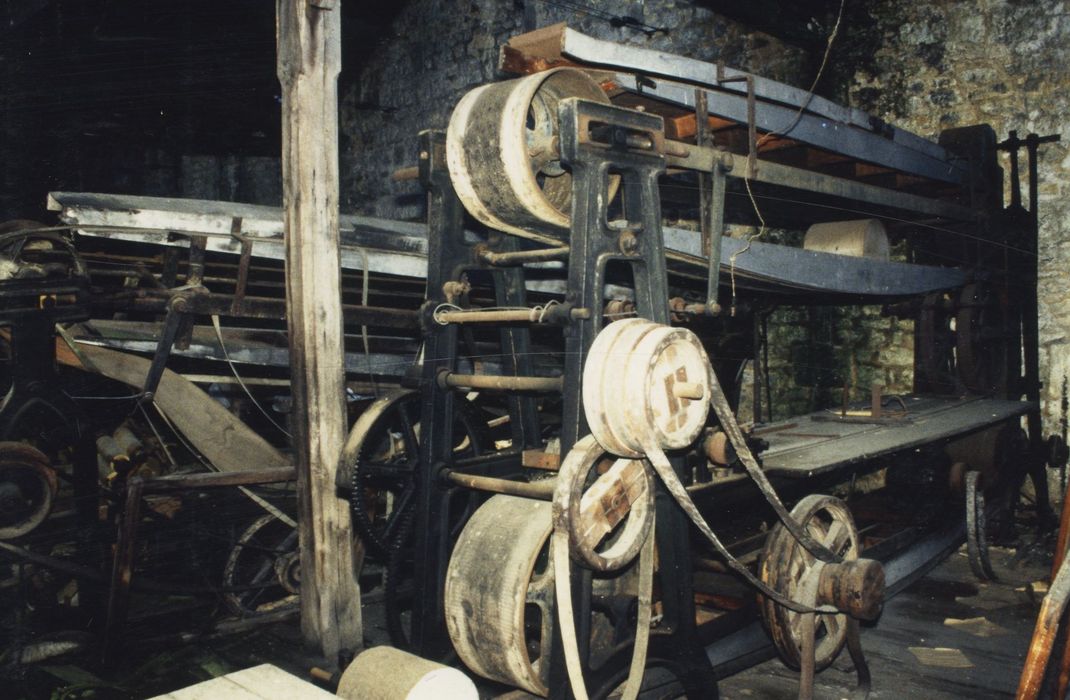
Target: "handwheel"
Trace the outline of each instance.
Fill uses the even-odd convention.
[[[558,107],[562,100],[573,97],[608,104],[608,98],[598,83],[584,72],[573,68],[558,68],[513,80],[484,85],[467,93],[453,111],[447,131],[447,161],[452,182],[458,196],[471,215],[491,228],[547,242],[555,242],[566,238],[571,214],[572,177],[562,166],[559,152]],[[610,199],[619,183],[619,176],[610,179]]]
[[[348,472],[352,491],[350,498],[353,525],[364,543],[369,555],[386,560],[400,533],[401,515],[412,505],[415,494],[415,471],[419,458],[419,426],[422,402],[419,392],[407,389],[396,389],[376,400],[364,411],[351,430],[343,451],[342,469]],[[459,399],[454,402],[454,456],[459,458],[481,454],[485,425],[470,402]]]
[[[792,600],[811,606],[816,604],[821,567],[816,560],[788,531],[783,525],[778,523],[769,534],[760,561],[760,576],[767,585]],[[846,504],[834,497],[816,494],[803,498],[791,512],[792,517],[813,537],[846,562],[858,559],[861,548],[859,534]],[[801,667],[801,650],[804,634],[804,614],[796,613],[763,596],[760,600],[761,617],[781,657],[788,666],[797,669]],[[848,622],[846,614],[818,614],[816,621],[815,669],[819,671],[830,665],[846,643]]]
[[[291,608],[299,604],[300,566],[297,529],[270,514],[266,514],[256,519],[242,534],[230,553],[224,569],[224,600],[234,613],[244,616],[256,615]]]
[[[15,538],[29,533],[42,523],[50,513],[54,496],[58,489],[57,477],[45,455],[30,445],[18,442],[0,442],[0,540]]]
[[[615,571],[634,560],[649,534],[654,518],[654,482],[651,469],[640,460],[614,458],[601,447],[591,434],[578,442],[563,460],[558,476],[559,487],[555,497],[555,517],[566,518],[571,554],[596,571]]]

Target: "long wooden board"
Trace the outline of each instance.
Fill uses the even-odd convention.
[[[765,471],[771,475],[804,478],[867,459],[970,433],[1022,415],[1037,407],[1032,402],[973,398],[969,399],[947,399],[911,396],[904,399],[908,409],[900,424],[883,424],[836,421],[834,413],[821,413],[792,419],[788,422],[764,427],[762,437],[770,443],[769,449],[762,455]],[[831,420],[814,420],[813,416]],[[893,406],[887,410],[892,411],[899,407]]]
[[[154,398],[158,407],[191,444],[219,471],[239,471],[262,468],[291,466],[291,460],[202,390],[170,369],[165,369]],[[138,389],[142,387],[151,364],[150,360],[130,354],[78,343],[78,351],[92,366],[87,368],[62,340],[57,340],[57,359],[63,364],[93,371]]]

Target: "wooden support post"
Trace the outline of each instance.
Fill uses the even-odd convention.
[[[297,476],[301,579],[301,628],[307,643],[318,644],[329,663],[336,663],[340,649],[359,650],[362,638],[360,593],[355,570],[347,502],[336,496],[334,483],[345,436],[343,327],[341,307],[338,199],[339,195],[337,78],[340,68],[341,0],[277,0],[277,70],[282,89],[282,164],[286,253],[286,292],[292,379],[294,445]]]

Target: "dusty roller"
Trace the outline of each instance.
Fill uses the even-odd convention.
[[[558,106],[562,100],[573,97],[608,104],[609,100],[599,84],[585,72],[570,68],[560,68],[531,75],[518,79],[480,86],[466,94],[453,111],[447,130],[447,162],[454,189],[470,214],[488,227],[552,244],[567,237],[571,211],[572,177],[560,162],[558,130]],[[612,199],[619,177],[611,179],[610,194]]]
[[[487,501],[471,518],[454,547],[448,570],[445,588],[446,623],[453,645],[461,659],[472,671],[486,678],[519,687],[541,696],[546,696],[548,667],[545,663],[552,638],[554,575],[548,552],[551,529],[551,503],[497,494]],[[529,605],[538,608],[538,622],[534,620]]]

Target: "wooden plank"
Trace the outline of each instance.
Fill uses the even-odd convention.
[[[917,446],[973,432],[1027,413],[1035,405],[1029,402],[986,399],[970,399],[966,400],[907,397],[906,421],[900,425],[879,425],[791,419],[798,425],[790,430],[768,433],[769,448],[763,455],[763,465],[768,474],[798,478],[813,476],[839,467]],[[833,417],[829,412],[815,415]]]
[[[346,434],[344,357],[339,240],[338,108],[337,77],[340,69],[341,3],[277,0],[277,72],[282,88],[282,168],[286,255],[286,282],[297,477],[301,572],[301,627],[306,641],[318,645],[329,664],[336,664],[340,650],[358,650],[363,643],[360,592],[356,577],[348,503],[335,494],[335,478]]]
[[[261,665],[229,674],[225,677],[237,685],[255,693],[264,698],[286,698],[290,700],[303,700],[334,699],[334,695],[271,664],[261,664]]]
[[[194,447],[220,471],[239,471],[257,468],[289,466],[290,462],[283,454],[202,390],[173,371],[165,368],[154,398],[156,405]],[[143,386],[151,362],[147,359],[109,349],[79,344],[80,353],[93,365],[87,369],[72,352],[57,352],[57,360],[63,364],[98,372],[103,375],[139,389]]]
[[[252,692],[232,682],[224,675],[198,684],[174,691],[166,695],[158,696],[150,700],[265,700],[264,696]]]

